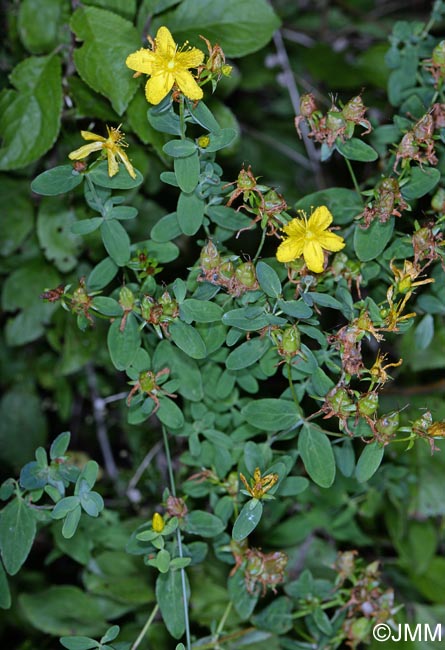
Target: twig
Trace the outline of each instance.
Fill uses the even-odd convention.
[[[117,401],[119,401],[127,397],[128,393],[129,392],[122,392],[103,398],[103,400],[104,404],[108,404]]]
[[[297,117],[300,113],[300,95],[295,80],[294,74],[291,68],[287,52],[280,29],[276,30],[273,38],[281,66],[283,71],[285,84],[289,95],[294,112]],[[302,134],[304,145],[316,179],[317,185],[320,189],[324,188],[325,184],[320,165],[318,153],[312,140],[308,137],[307,130],[303,124]]]
[[[154,458],[160,450],[162,446],[162,442],[158,441],[150,450],[146,455],[138,467],[135,473],[129,482],[126,491],[128,496],[134,489],[145,471],[149,466]]]
[[[241,124],[241,129],[256,139],[265,143],[277,151],[303,167],[312,171],[312,166],[311,162],[307,160],[307,158],[287,145],[277,140],[273,137],[265,133],[263,133],[244,124]]]
[[[156,604],[153,609],[143,628],[135,641],[129,650],[135,650],[140,644],[144,638],[146,633],[151,625],[159,609],[159,605]]]
[[[86,369],[86,374],[92,402],[94,419],[96,424],[96,431],[104,462],[106,472],[113,482],[117,481],[119,472],[115,463],[111,448],[106,425],[106,413],[104,400],[99,394],[98,390],[96,373],[92,364],[87,364]]]

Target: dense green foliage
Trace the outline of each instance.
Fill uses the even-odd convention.
[[[218,0],[91,0],[71,6],[64,0],[26,0],[8,5],[0,110],[0,185],[4,208],[1,237],[3,397],[0,404],[0,460],[2,471],[0,529],[0,631],[18,647],[127,650],[139,648],[290,650],[381,647],[372,637],[373,626],[382,623],[438,623],[445,617],[443,548],[445,407],[443,402],[445,227],[445,41],[439,40],[445,6],[437,0],[430,15],[401,16],[375,2],[312,3]],[[164,76],[176,75],[152,106],[143,94],[148,72],[153,80],[155,61]],[[125,65],[144,43],[142,78]],[[162,59],[169,29],[179,47]],[[436,647],[414,640],[413,650]],[[204,99],[195,101],[198,81]]]

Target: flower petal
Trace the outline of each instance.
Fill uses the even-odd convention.
[[[136,179],[136,173],[126,153],[119,148],[118,147],[117,154],[118,156],[121,160],[130,176],[134,179]]]
[[[179,67],[188,69],[197,67],[203,62],[204,58],[204,53],[200,50],[196,48],[192,48],[181,52],[178,52],[175,58],[176,64]]]
[[[329,251],[336,252],[344,249],[345,243],[342,237],[334,233],[327,231],[317,237],[317,240],[321,246],[325,249]]]
[[[315,233],[320,233],[318,232],[325,230],[332,223],[333,219],[332,215],[326,206],[317,207],[311,215],[308,221],[308,229]]]
[[[283,228],[284,232],[289,236],[300,237],[304,238],[306,230],[306,222],[302,219],[294,218],[287,224]]]
[[[103,149],[103,142],[95,142],[90,144],[84,145],[68,154],[69,159],[74,160],[81,160],[85,158],[92,153],[99,150]]]
[[[162,100],[170,91],[174,83],[174,76],[171,74],[166,74],[162,73],[151,77],[147,82],[145,89],[146,97],[148,102],[155,105],[159,104]]]
[[[304,258],[307,266],[310,270],[316,273],[322,273],[324,266],[324,257],[323,250],[320,244],[316,240],[311,240],[306,242],[304,246],[303,253]]]
[[[153,70],[153,64],[155,61],[155,54],[151,51],[147,49],[142,48],[139,50],[129,55],[126,60],[126,64],[129,68],[138,72],[151,75]]]
[[[303,242],[305,241],[297,238],[290,237],[282,242],[279,246],[276,252],[276,256],[278,261],[283,263],[287,263],[292,261],[298,258],[302,255],[303,251]]]
[[[184,95],[190,99],[195,101],[203,98],[203,92],[196,82],[191,73],[186,70],[182,71],[175,71],[175,80],[179,88]]]
[[[109,177],[113,177],[118,171],[118,163],[116,159],[115,154],[109,149],[107,150],[108,168],[108,173]]]
[[[88,141],[88,140],[104,142],[106,139],[105,137],[98,135],[92,132],[86,131],[80,131],[81,135],[83,139]]]
[[[158,30],[155,39],[156,47],[156,51],[159,51],[160,54],[171,56],[175,53],[176,45],[170,32],[167,27],[161,26]]]

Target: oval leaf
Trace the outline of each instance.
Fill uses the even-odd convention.
[[[179,320],[172,323],[169,329],[171,337],[175,344],[189,356],[194,359],[202,359],[207,356],[207,352],[205,344],[199,333],[190,325]]]
[[[350,160],[365,162],[370,162],[375,161],[378,157],[378,153],[371,146],[356,138],[352,138],[343,142],[336,142],[336,149],[341,155]]]
[[[301,455],[305,468],[312,480],[320,486],[326,488],[330,487],[334,481],[336,468],[334,455],[328,436],[316,427],[309,425],[305,425],[302,430],[299,436],[298,449]]]
[[[233,526],[232,537],[235,541],[241,541],[247,537],[257,526],[261,518],[263,510],[263,505],[261,501],[257,500],[250,500],[244,505]]]
[[[375,220],[368,229],[364,230],[357,225],[354,234],[354,248],[358,258],[362,261],[369,261],[378,257],[383,251],[387,245],[392,235],[394,227],[394,216],[385,223],[381,223]]]
[[[355,473],[357,480],[361,483],[368,481],[375,473],[380,465],[384,454],[384,447],[375,442],[373,442],[365,446],[357,462]]]
[[[294,427],[300,420],[300,411],[293,401],[281,399],[265,398],[266,399],[253,400],[242,409],[242,414],[246,419],[248,423],[260,429],[274,432]]]

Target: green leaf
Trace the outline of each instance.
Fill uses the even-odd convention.
[[[427,348],[430,344],[434,336],[434,317],[430,314],[425,314],[415,329],[414,336],[417,349],[423,350]]]
[[[177,206],[177,220],[182,232],[186,235],[190,236],[194,235],[198,231],[202,224],[204,216],[205,202],[201,199],[193,192],[189,194],[181,191]]]
[[[164,216],[155,224],[151,231],[150,235],[153,240],[161,243],[170,241],[181,235],[182,231],[178,221],[176,212]]]
[[[59,434],[52,443],[50,449],[50,456],[51,460],[54,460],[65,455],[69,445],[71,436],[70,432],[64,432]]]
[[[163,147],[163,151],[168,155],[175,158],[181,158],[190,156],[196,152],[197,148],[196,144],[192,140],[186,139],[173,139],[166,143]]]
[[[187,40],[197,47],[203,47],[199,35],[203,34],[212,42],[218,42],[228,57],[240,57],[258,50],[268,43],[274,32],[279,26],[279,19],[265,0],[251,0],[247,3],[241,3],[237,0],[228,0],[218,3],[209,3],[205,0],[183,0],[177,9],[167,13],[153,21],[154,32],[162,25],[167,24],[174,35],[177,43],[181,44]]]
[[[65,165],[52,168],[42,173],[33,180],[31,184],[32,191],[38,194],[48,196],[53,196],[65,193],[70,191],[82,183],[84,176],[73,169],[72,165]]]
[[[9,609],[11,605],[11,596],[8,583],[7,576],[4,569],[3,565],[0,561],[0,609]]]
[[[61,519],[65,518],[68,513],[74,510],[78,507],[79,503],[79,496],[70,496],[62,499],[56,504],[50,516],[54,519]]]
[[[337,141],[335,146],[337,150],[341,155],[350,160],[365,162],[370,162],[375,161],[378,157],[378,153],[369,145],[357,138],[352,138],[343,142]]]
[[[184,417],[182,412],[176,403],[168,397],[162,395],[159,397],[160,405],[158,412],[157,410],[157,415],[161,422],[167,427],[175,430],[181,428],[184,424]]]
[[[24,0],[19,4],[18,23],[18,28],[21,40],[28,51],[34,54],[39,54],[48,53],[59,45],[61,41],[67,45],[69,41],[69,37],[65,30],[63,29],[69,17],[69,9],[67,3],[63,0]]]
[[[202,338],[194,327],[179,320],[172,323],[169,329],[172,339],[177,346],[190,357],[194,359],[204,359],[207,355],[206,347]]]
[[[309,319],[312,315],[312,309],[301,299],[297,301],[295,300],[288,301],[280,300],[277,302],[279,308],[286,314],[295,318],[300,319]]]
[[[391,238],[394,228],[394,217],[392,217],[385,223],[381,223],[377,220],[372,222],[371,226],[365,230],[356,225],[354,236],[354,249],[358,258],[362,261],[369,261],[377,258],[383,252]]]
[[[68,513],[63,524],[62,531],[63,537],[67,539],[71,539],[74,535],[77,529],[80,519],[81,515],[81,508],[79,504],[77,507]]]
[[[180,638],[184,633],[185,629],[184,608],[184,603],[181,571],[178,570],[159,575],[156,581],[156,598],[166,627],[170,634],[176,639]],[[187,575],[185,574],[187,592],[189,591]]]
[[[116,639],[119,634],[120,630],[120,626],[118,625],[113,625],[107,630],[105,634],[100,640],[101,643],[104,644],[108,643]]]
[[[206,208],[206,213],[213,222],[225,229],[237,231],[251,226],[252,220],[245,215],[229,207],[221,205],[211,205]]]
[[[293,626],[292,608],[292,603],[291,599],[281,595],[280,597],[276,598],[258,614],[255,615],[252,619],[253,624],[260,629],[269,631],[279,635],[282,635],[289,631]]]
[[[94,267],[87,279],[87,286],[90,291],[96,291],[103,288],[112,281],[118,272],[119,268],[110,257],[105,257],[98,265]]]
[[[150,124],[156,131],[173,135],[181,135],[181,129],[179,116],[175,112],[172,105],[168,104],[167,110],[156,107],[149,109],[147,113],[147,117]]]
[[[242,541],[256,528],[261,518],[263,510],[263,505],[261,501],[252,499],[245,503],[234,524],[232,532],[232,538],[236,541]]]
[[[196,103],[186,98],[186,102],[188,110],[194,122],[200,125],[208,131],[211,132],[216,132],[220,130],[220,126],[216,120],[213,114],[203,101]]]
[[[26,560],[33,544],[36,532],[36,519],[33,512],[23,499],[19,498],[15,498],[2,510],[0,518],[0,546],[1,554],[4,566],[9,575],[15,575]]]
[[[259,284],[268,297],[277,298],[282,292],[281,283],[277,273],[274,269],[264,262],[260,261],[256,267],[256,272]]]
[[[128,55],[140,48],[140,37],[132,23],[109,11],[93,7],[81,7],[74,12],[70,22],[71,28],[79,40],[84,41],[83,45],[78,49],[74,51],[74,63],[81,78],[92,88],[109,99],[114,109],[119,115],[123,114],[139,85],[125,65],[125,61]]]
[[[108,10],[121,15],[129,20],[133,21],[136,12],[137,4],[137,0],[86,0],[82,3],[86,5],[91,5],[104,8]]]
[[[230,576],[228,580],[228,591],[230,598],[237,613],[243,621],[251,617],[251,615],[257,603],[260,594],[259,590],[256,590],[252,593],[247,590],[245,578],[242,571],[237,570],[234,575]]]
[[[29,391],[29,384],[15,384],[13,389],[5,392],[0,403],[0,457],[2,461],[14,466],[19,467],[31,459],[34,451],[39,445],[44,445],[46,441],[47,429],[47,423],[42,407],[41,397]]]
[[[224,128],[212,133],[211,133],[209,137],[210,141],[209,145],[205,149],[206,152],[215,152],[229,146],[236,138],[238,134],[233,128]]]
[[[198,184],[200,173],[200,162],[198,153],[196,150],[193,155],[186,157],[179,157],[174,159],[174,170],[177,183],[181,190],[186,193],[192,193]]]
[[[88,172],[89,177],[95,184],[105,188],[114,189],[133,189],[140,186],[143,181],[143,177],[139,171],[135,168],[136,178],[133,179],[123,165],[119,165],[119,171],[111,178],[108,173],[108,166],[107,161],[101,161]]]
[[[222,322],[226,325],[247,331],[252,331],[261,329],[265,327],[269,324],[268,318],[263,307],[257,306],[250,306],[231,310],[225,313],[222,318]]]
[[[2,191],[2,200],[8,207],[8,218],[2,220],[2,227],[0,233],[0,255],[4,256],[8,256],[19,248],[33,229],[34,223],[34,207],[29,196],[29,188],[28,181],[19,180],[10,178],[6,174],[0,175],[0,180]]]
[[[340,302],[332,296],[328,294],[321,293],[315,292],[310,292],[309,295],[310,298],[314,303],[318,305],[335,309],[342,311],[344,308],[341,302]]]
[[[306,470],[313,481],[322,487],[327,488],[331,486],[334,480],[336,466],[331,444],[326,434],[316,427],[309,424],[310,425],[304,425],[300,433],[298,443],[298,448]]]
[[[44,591],[21,595],[19,600],[26,619],[37,629],[53,636],[78,635],[100,635],[107,626],[99,601],[77,587],[69,586],[54,586]]]
[[[189,323],[193,321],[201,323],[209,323],[221,320],[222,314],[222,308],[215,303],[205,300],[199,300],[192,298],[183,300],[180,306],[180,314],[182,319]]]
[[[125,326],[121,331],[121,322],[118,318],[111,325],[108,332],[107,341],[110,356],[114,366],[119,370],[124,370],[132,364],[140,346],[140,334],[137,321],[133,313],[129,313]]]
[[[411,169],[411,175],[408,182],[401,189],[402,196],[408,201],[420,198],[431,191],[436,186],[440,179],[440,170],[433,168],[427,168],[415,167]]]
[[[199,535],[206,538],[214,537],[220,534],[224,529],[224,525],[220,518],[206,511],[194,510],[186,516],[185,521],[184,530],[191,534]]]
[[[180,386],[177,390],[179,394],[183,395],[186,399],[195,402],[203,400],[203,387],[201,374],[197,363],[181,350],[164,339],[157,344],[153,359],[153,367],[156,371],[160,370],[164,367],[169,367],[174,375],[181,378]]]
[[[46,198],[41,201],[37,221],[37,235],[42,249],[47,260],[53,263],[61,272],[65,273],[72,270],[77,265],[77,258],[80,252],[82,244],[82,239],[78,236],[72,233],[72,226],[75,222],[75,217],[74,212],[70,207],[66,207],[66,202],[61,199],[56,200]]]
[[[282,496],[293,496],[297,495],[306,490],[309,485],[309,481],[304,477],[299,477],[294,476],[285,478],[281,481],[277,490],[275,494]]]
[[[270,342],[268,338],[258,337],[244,342],[230,353],[226,360],[226,367],[230,370],[238,370],[246,368],[252,365],[257,361],[262,358],[270,346]]]
[[[97,311],[106,316],[115,318],[123,316],[123,310],[120,304],[115,299],[105,296],[95,296],[92,301],[92,308]]]
[[[361,483],[368,481],[376,472],[380,465],[384,455],[384,447],[375,442],[366,445],[365,446],[357,462],[355,473],[357,480]]]
[[[43,57],[31,57],[18,64],[11,73],[10,82],[17,90],[5,89],[0,94],[0,135],[3,141],[0,150],[0,169],[5,170],[21,168],[38,159],[49,150],[56,140],[60,127],[60,117],[62,106],[61,63],[59,57],[51,55]]]
[[[88,637],[80,636],[75,637],[64,637],[60,638],[60,644],[69,650],[90,650],[94,648],[98,648],[98,642]]]
[[[119,266],[123,266],[130,260],[130,239],[124,227],[116,220],[107,220],[101,224],[100,229],[104,245],[108,253],[114,262]]]
[[[293,401],[281,399],[265,398],[266,399],[253,400],[242,409],[242,414],[248,423],[260,429],[273,432],[295,427],[302,417],[299,409]]]

